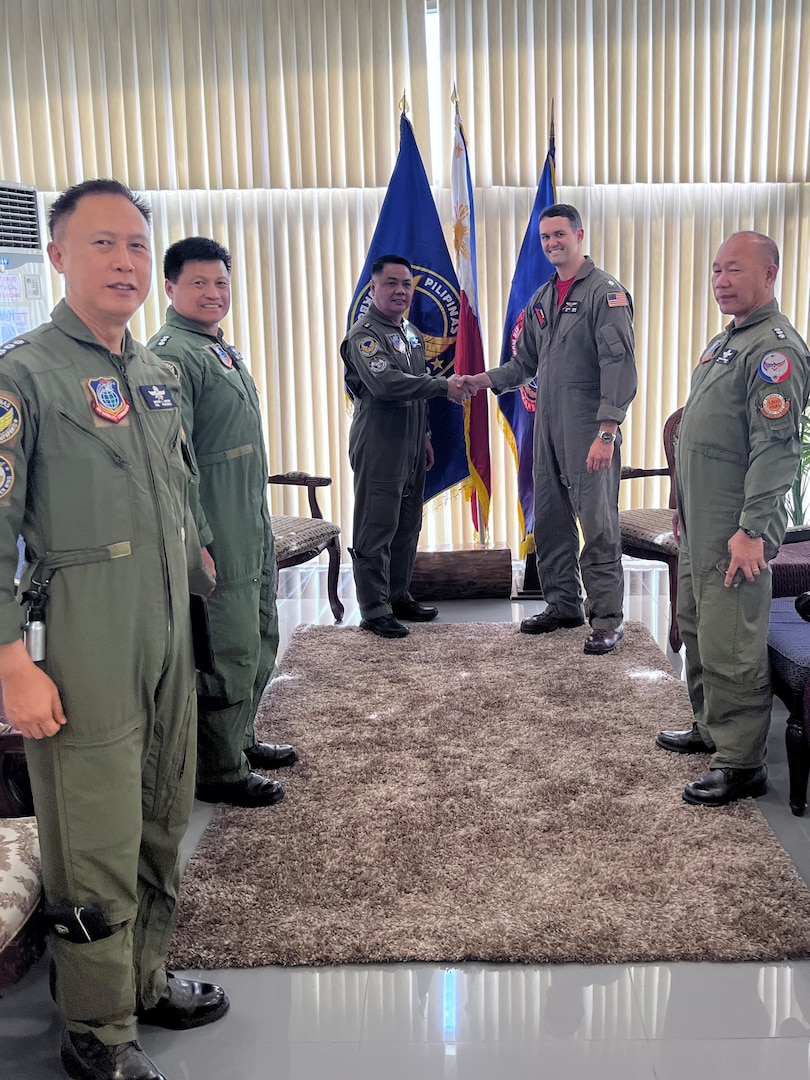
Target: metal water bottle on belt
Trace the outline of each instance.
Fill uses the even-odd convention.
[[[26,650],[30,658],[35,662],[43,661],[45,657],[45,612],[47,596],[44,584],[32,582],[32,588],[23,593],[23,600],[29,603],[24,631],[24,641]]]

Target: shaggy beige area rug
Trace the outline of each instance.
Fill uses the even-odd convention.
[[[617,651],[603,658],[582,655],[585,627],[539,637],[521,635],[512,623],[418,625],[407,640],[387,641],[356,628],[299,627],[262,704],[260,729],[264,738],[295,743],[303,761],[281,774],[288,798],[276,807],[255,811],[218,807],[185,876],[171,958],[180,969],[391,961],[612,962],[678,960],[776,960],[810,956],[810,894],[752,799],[719,811],[687,806],[680,798],[684,784],[704,771],[709,759],[669,754],[653,746],[658,729],[691,724],[687,693],[643,625],[631,622]]]

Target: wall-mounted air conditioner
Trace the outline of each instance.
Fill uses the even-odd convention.
[[[47,276],[44,261],[35,187],[0,181],[0,343],[23,335],[28,331],[48,319],[50,306],[48,301]]]

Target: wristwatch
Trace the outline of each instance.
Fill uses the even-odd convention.
[[[764,534],[760,532],[755,531],[742,527],[740,527],[743,532],[751,539],[762,539]]]
[[[598,438],[605,443],[614,443],[616,439],[616,433],[611,431],[599,430],[598,433]]]

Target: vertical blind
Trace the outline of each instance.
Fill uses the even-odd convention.
[[[798,0],[437,0],[438,14],[426,17],[424,0],[54,0],[0,0],[0,24],[6,61],[0,68],[0,179],[37,185],[43,210],[63,187],[94,175],[115,175],[146,195],[154,209],[154,288],[131,328],[143,340],[160,325],[166,302],[159,265],[166,245],[188,234],[212,235],[233,255],[233,310],[223,328],[249,360],[261,393],[272,470],[300,468],[332,475],[324,509],[351,539],[352,488],[347,456],[349,419],[338,352],[351,297],[395,161],[402,91],[450,241],[450,90],[456,82],[474,170],[481,317],[489,364],[497,363],[508,290],[547,148],[551,101],[555,103],[558,196],[583,211],[587,251],[633,294],[640,389],[625,426],[624,460],[634,464],[663,465],[662,422],[685,399],[691,370],[704,343],[722,324],[708,286],[711,257],[725,235],[753,227],[773,235],[782,250],[779,301],[803,334],[810,328],[807,244],[810,225],[810,6]],[[515,469],[490,401],[493,472],[492,538],[519,551]],[[426,510],[423,544],[457,544],[472,539],[471,518],[462,498],[436,499]],[[666,498],[660,480],[625,482],[622,505]],[[294,512],[297,493],[274,494],[274,512]],[[431,131],[438,123],[446,133],[444,154],[431,157]],[[439,34],[438,71],[428,71],[428,34]]]

